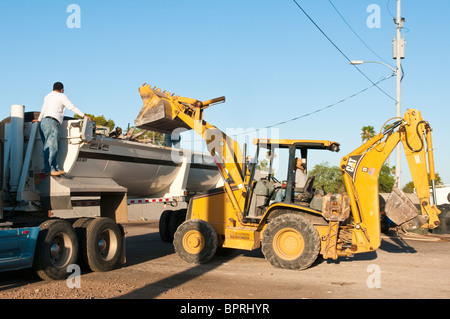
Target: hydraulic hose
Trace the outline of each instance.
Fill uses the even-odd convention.
[[[423,120],[419,122],[418,123],[416,127],[416,131],[418,136],[421,143],[421,145],[420,149],[416,150],[409,144],[408,138],[406,132],[405,135],[405,140],[408,147],[411,151],[415,152],[419,152],[423,149],[424,145],[423,139],[421,135],[420,134],[419,129],[419,125],[423,123],[424,123],[427,125],[429,124],[425,121]]]

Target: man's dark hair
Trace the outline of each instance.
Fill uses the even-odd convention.
[[[62,83],[60,82],[56,82],[55,84],[54,82],[53,89],[53,90],[57,90],[59,91],[63,89],[64,87]]]

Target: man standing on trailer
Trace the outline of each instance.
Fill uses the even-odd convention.
[[[73,112],[82,117],[88,117],[71,102],[64,93],[64,86],[60,81],[53,84],[53,91],[45,97],[42,109],[39,117],[37,121],[40,122],[39,130],[44,146],[44,173],[54,176],[65,174],[65,172],[61,170],[57,160],[58,150],[58,143],[59,127],[62,123],[64,118],[64,112],[66,107]]]

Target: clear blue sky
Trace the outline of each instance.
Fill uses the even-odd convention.
[[[224,95],[228,102],[206,110],[205,119],[222,129],[235,128],[247,129],[264,127],[321,109],[368,87],[372,84],[342,56],[306,17],[292,0],[174,0],[154,1],[54,0],[32,1],[0,1],[0,37],[1,41],[0,64],[0,119],[9,116],[11,104],[24,104],[27,111],[40,111],[43,99],[55,81],[63,82],[68,96],[83,112],[109,117],[123,128],[132,125],[142,105],[138,88],[145,82],[177,94],[204,100]],[[402,62],[405,74],[402,84],[402,113],[408,108],[418,108],[433,127],[436,169],[446,184],[450,182],[450,171],[448,77],[450,73],[448,32],[450,28],[450,2],[442,0],[422,1],[404,1],[402,5],[402,16],[406,18],[404,33],[406,37],[406,59]],[[327,0],[296,0],[349,59],[384,60],[394,65],[391,42],[396,32],[392,14],[396,14],[396,0],[332,0],[333,4],[358,34],[379,56],[375,56],[352,32]],[[395,102],[374,87],[358,96],[320,112],[277,127],[279,138],[319,139],[335,140],[341,143],[341,153],[326,153],[316,157],[315,162],[327,161],[332,165],[338,165],[341,158],[361,144],[360,134],[362,126],[373,125],[378,132],[384,122],[395,115]],[[366,64],[359,67],[374,83],[392,72],[380,64]],[[71,14],[65,11],[72,2],[80,7],[81,28],[68,28],[66,21]],[[380,28],[369,28],[367,7],[373,3],[380,8]],[[378,87],[395,97],[395,77],[381,83]],[[403,184],[410,180],[408,168],[403,158]]]

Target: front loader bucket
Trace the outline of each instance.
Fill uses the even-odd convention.
[[[175,109],[170,102],[172,96],[168,93],[162,92],[158,89],[151,88],[150,85],[144,85],[138,89],[144,104],[138,116],[135,120],[135,125],[136,127],[148,130],[167,134],[171,134],[175,129],[180,128],[190,129],[187,125],[176,117]]]
[[[410,221],[418,215],[418,210],[411,200],[407,197],[405,193],[401,190],[398,187],[394,186],[386,202],[385,208],[385,212],[388,218],[393,221],[397,225],[401,225],[409,221]]]

